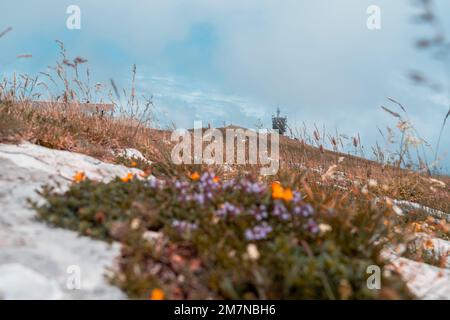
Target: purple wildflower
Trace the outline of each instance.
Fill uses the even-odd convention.
[[[298,205],[294,207],[293,212],[295,215],[305,217],[305,218],[309,217],[313,215],[314,211],[313,207],[309,204],[306,204],[302,205]]]
[[[267,218],[268,216],[267,207],[264,205],[259,205],[251,210],[250,213],[252,215],[256,218],[257,221],[260,221]]]
[[[222,187],[224,190],[229,189],[239,190],[241,189],[241,185],[236,182],[236,180],[232,179],[230,180],[224,181]]]
[[[214,173],[206,172],[201,176],[200,181],[200,185],[202,189],[207,190],[213,190],[218,188],[220,184],[219,184]]]
[[[242,186],[245,192],[249,193],[260,194],[266,192],[267,188],[265,185],[257,182],[253,182],[248,180],[243,180],[241,183]]]
[[[157,188],[161,188],[163,185],[163,181],[159,180],[153,176],[151,176],[147,181],[147,185],[151,188],[155,189]]]
[[[207,191],[205,194],[206,199],[211,200],[213,199],[213,193],[211,191]]]
[[[292,202],[294,203],[298,203],[302,201],[302,196],[300,192],[296,191],[294,191],[293,194],[293,198]]]
[[[307,230],[313,234],[315,234],[319,233],[320,230],[319,227],[315,221],[311,219],[308,219],[308,220],[304,227],[305,227],[306,231]]]
[[[289,212],[285,206],[282,202],[277,200],[274,205],[272,213],[272,215],[279,218],[283,220],[289,220],[290,218],[291,217]]]
[[[228,202],[226,202],[216,211],[216,215],[220,217],[227,217],[228,215],[232,216],[236,216],[240,214],[241,213],[241,209],[232,204]]]
[[[178,190],[185,190],[189,187],[189,183],[188,183],[185,181],[181,181],[177,180],[175,183],[175,188]]]
[[[269,233],[273,230],[271,226],[266,223],[268,222],[264,222],[259,225],[257,225],[252,228],[246,230],[244,236],[245,234],[245,238],[249,241],[253,241],[265,239]]]
[[[194,201],[198,203],[199,205],[203,205],[205,202],[205,195],[201,193],[197,193],[199,194],[194,194],[193,197]]]
[[[198,226],[196,223],[191,223],[187,221],[174,219],[172,223],[172,227],[174,227],[177,231],[181,233],[188,232],[195,230],[199,227]]]

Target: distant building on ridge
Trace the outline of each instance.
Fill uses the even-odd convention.
[[[280,110],[278,106],[277,110],[277,114],[276,116],[272,116],[272,128],[273,130],[277,130],[281,135],[284,135],[286,131],[287,127],[287,117],[281,117],[280,114]]]

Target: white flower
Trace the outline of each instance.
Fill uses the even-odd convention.
[[[131,223],[131,229],[134,230],[138,229],[140,225],[140,220],[136,218],[132,220]]]
[[[321,234],[324,234],[332,230],[332,227],[330,225],[321,223],[320,225],[319,223],[319,227],[318,225]]]
[[[250,259],[255,261],[259,259],[260,255],[260,254],[256,245],[254,244],[249,244],[247,247],[247,254]]]

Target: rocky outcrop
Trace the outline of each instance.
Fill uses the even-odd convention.
[[[139,170],[105,163],[91,157],[75,153],[50,149],[27,143],[19,145],[10,145],[0,144],[0,298],[9,299],[115,299],[126,298],[122,292],[109,284],[104,275],[111,266],[120,249],[117,244],[111,246],[103,242],[80,236],[71,231],[51,227],[35,219],[35,212],[28,207],[27,198],[40,201],[35,191],[47,183],[59,184],[61,188],[66,188],[72,180],[73,175],[78,171],[83,171],[88,178],[106,181],[116,176],[125,176],[128,172],[139,173]],[[77,289],[72,283],[79,274],[81,288]]]
[[[441,268],[424,263],[400,257],[392,260],[392,267],[399,272],[405,282],[406,282],[409,289],[417,298],[427,300],[450,300],[450,269]]]

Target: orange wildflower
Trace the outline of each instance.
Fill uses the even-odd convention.
[[[220,181],[219,177],[215,176],[213,179],[214,184],[215,183],[218,183]]]
[[[272,185],[272,198],[277,199],[281,198],[283,194],[283,187],[277,182],[273,182]]]
[[[428,239],[424,242],[424,248],[430,250],[434,249],[434,244],[432,240]]]
[[[139,172],[139,176],[143,178],[147,178],[149,175],[150,177],[151,171],[150,169],[145,169],[144,172],[140,173]]]
[[[165,296],[164,292],[160,289],[158,288],[156,288],[151,291],[150,298],[152,300],[163,300]]]
[[[290,188],[286,188],[285,190],[284,188],[284,192],[283,199],[288,202],[292,200],[293,198],[293,193],[291,189]]]
[[[136,167],[138,165],[136,161],[132,161],[134,162],[131,162],[131,165],[132,167]]]
[[[73,176],[73,180],[78,183],[79,182],[84,181],[86,178],[86,176],[84,172],[83,171],[79,171]]]
[[[134,177],[132,173],[128,173],[126,176],[121,178],[121,181],[126,183],[127,182],[131,181],[133,178]]]
[[[293,198],[293,193],[291,189],[289,188],[283,188],[280,183],[276,182],[273,182],[272,185],[272,198],[275,199],[279,199],[287,201],[291,201]]]
[[[200,179],[200,174],[197,172],[195,172],[191,174],[190,177],[193,181],[196,181]]]

